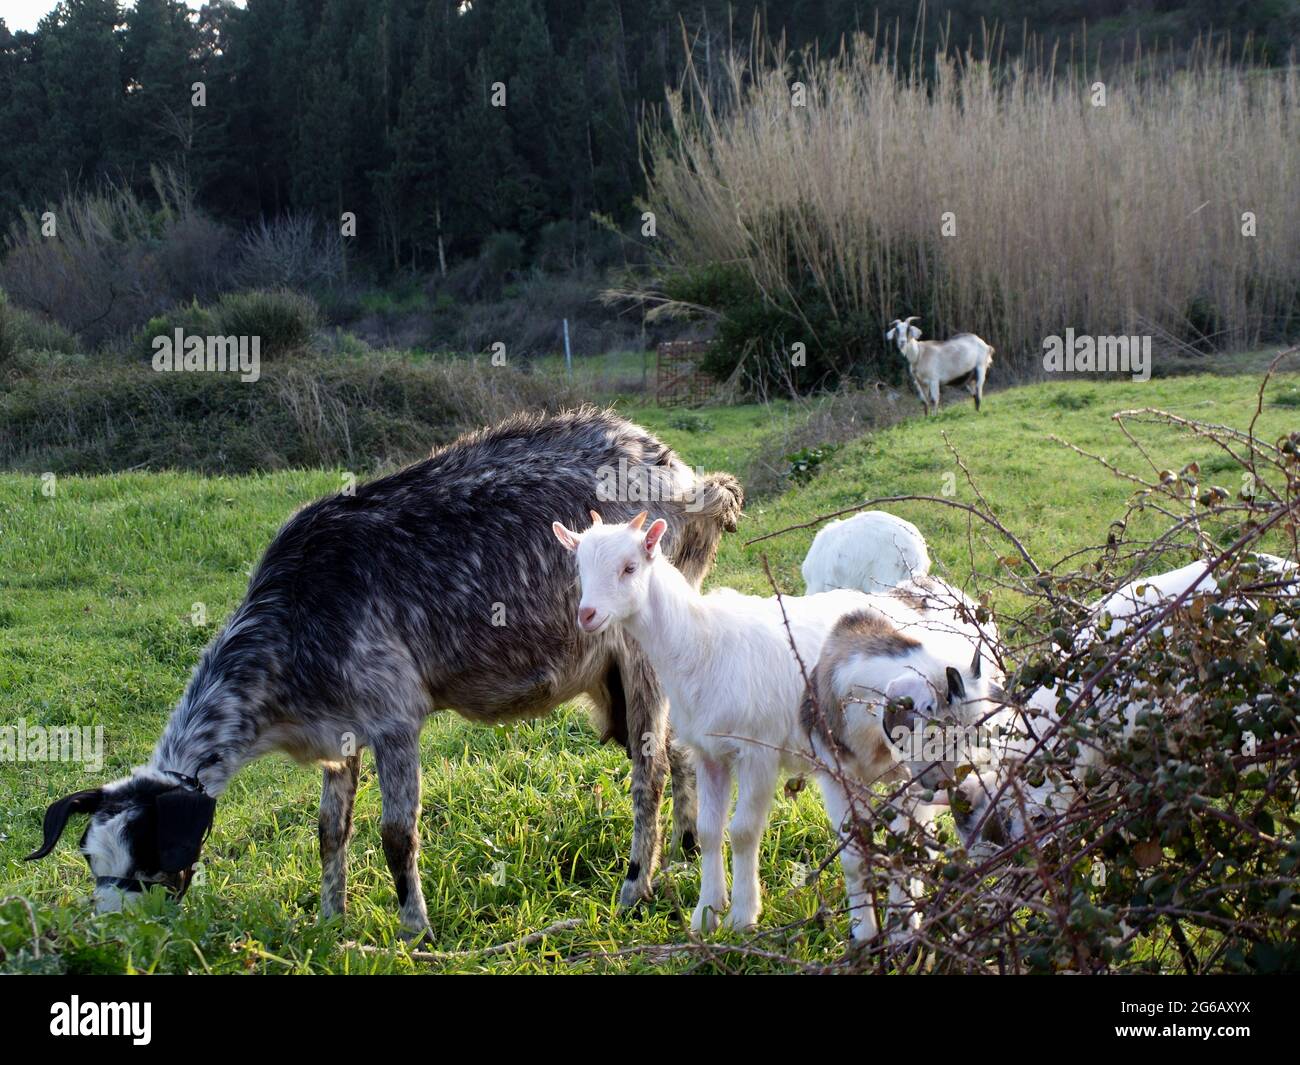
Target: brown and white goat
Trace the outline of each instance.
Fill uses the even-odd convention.
[[[996,695],[1004,678],[989,649],[995,645],[996,629],[974,622],[974,604],[961,592],[932,577],[922,577],[871,597],[872,608],[843,616],[826,639],[804,697],[800,718],[812,749],[815,776],[833,826],[845,838],[841,856],[849,905],[851,934],[855,940],[870,940],[878,930],[865,876],[867,856],[856,825],[865,785],[915,783],[896,803],[890,825],[897,831],[909,820],[927,828],[943,805],[922,800],[919,788],[936,786],[957,755],[947,753],[956,744],[962,757],[978,756],[979,735],[997,713]],[[920,925],[915,900],[921,885],[896,879],[891,885],[886,920],[895,939]],[[940,722],[936,751],[933,722]]]

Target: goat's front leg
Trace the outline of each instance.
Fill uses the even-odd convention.
[[[898,943],[904,942],[921,927],[920,901],[924,888],[923,881],[905,874],[902,879],[895,878],[891,880],[886,922],[891,942]],[[942,807],[905,799],[904,810],[891,822],[890,830],[898,834],[904,834],[912,824],[918,826],[923,836],[927,851],[932,857],[937,853],[930,843],[932,825]]]
[[[323,769],[323,780],[318,823],[319,842],[322,870],[321,893],[321,919],[325,921],[346,911],[347,848],[352,832],[354,803],[360,769],[360,753],[348,756],[343,762],[326,764]]]
[[[695,761],[699,806],[697,820],[697,828],[700,850],[700,897],[691,918],[691,932],[711,932],[717,926],[719,915],[727,908],[728,898],[723,850],[723,835],[731,797],[731,774],[725,763],[711,760],[700,755]]]
[[[653,879],[658,863],[662,839],[659,818],[668,767],[668,713],[667,702],[651,669],[638,649],[634,649],[619,663],[624,681],[628,720],[628,751],[632,766],[631,795],[633,810],[633,838],[627,874],[620,892],[619,906],[630,907],[651,896]]]
[[[844,876],[849,913],[851,938],[857,942],[864,942],[875,937],[878,929],[873,903],[866,886],[866,857],[859,846],[852,822],[853,810],[849,795],[841,784],[829,773],[817,773],[817,779],[825,807],[833,827],[843,842],[841,850],[841,864]]]
[[[694,767],[689,749],[675,741],[670,730],[668,738],[668,755],[672,787],[672,802],[673,830],[669,850],[688,858],[698,850],[696,826],[698,814],[698,800]]]
[[[919,380],[915,375],[909,375],[912,384],[919,398],[923,405],[925,413],[928,417],[929,411],[929,398],[928,393]]]
[[[739,767],[736,806],[730,829],[733,868],[732,889],[732,907],[725,922],[729,927],[744,929],[755,925],[761,911],[761,887],[759,875],[759,854],[780,770],[779,759],[765,750],[761,755],[750,755],[742,760]]]
[[[428,919],[418,869],[419,847],[418,829],[421,787],[420,756],[418,733],[384,738],[372,744],[382,799],[381,835],[384,852],[396,888],[405,938],[418,938],[428,930]]]

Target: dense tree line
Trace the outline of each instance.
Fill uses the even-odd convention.
[[[194,13],[177,0],[65,0],[31,33],[11,33],[0,19],[0,226],[74,188],[108,177],[146,188],[150,166],[163,163],[184,174],[208,212],[236,223],[294,210],[329,218],[355,213],[358,243],[376,263],[425,269],[478,252],[492,234],[507,234],[526,257],[560,263],[581,257],[594,212],[626,225],[640,187],[639,126],[681,78],[688,47],[706,72],[727,47],[747,43],[757,12],[771,36],[784,35],[787,46],[833,48],[845,34],[879,25],[897,26],[904,51],[915,33],[915,0],[797,0],[763,5],[724,0],[253,0],[243,8],[218,0]],[[926,47],[944,26],[958,45],[979,37],[987,20],[1041,29],[1145,13],[1167,32],[1189,33],[1199,22],[1256,29],[1272,57],[1284,54],[1296,25],[1297,0],[1250,3],[1090,0],[977,0],[928,6]],[[1007,34],[1009,49],[1018,45],[1018,29]]]

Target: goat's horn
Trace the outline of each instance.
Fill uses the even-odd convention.
[[[630,529],[637,530],[641,529],[648,515],[648,511],[643,510],[629,521],[628,525]]]
[[[593,526],[594,525],[600,525],[604,523],[601,515],[593,509],[589,511]]]
[[[904,324],[909,324],[917,320],[919,320],[920,316],[911,316],[904,320]]]

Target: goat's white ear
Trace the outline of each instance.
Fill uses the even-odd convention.
[[[891,328],[885,335],[887,339],[894,339],[897,334],[897,324],[894,324]]]
[[[580,535],[566,528],[562,523],[555,521],[552,525],[553,532],[559,542],[571,551],[576,551],[579,545],[581,539]]]
[[[908,333],[911,338],[915,339],[919,339],[923,332],[917,327],[913,325],[908,325]]]
[[[661,518],[655,520],[645,534],[644,547],[648,557],[653,557],[667,528],[667,522]]]

